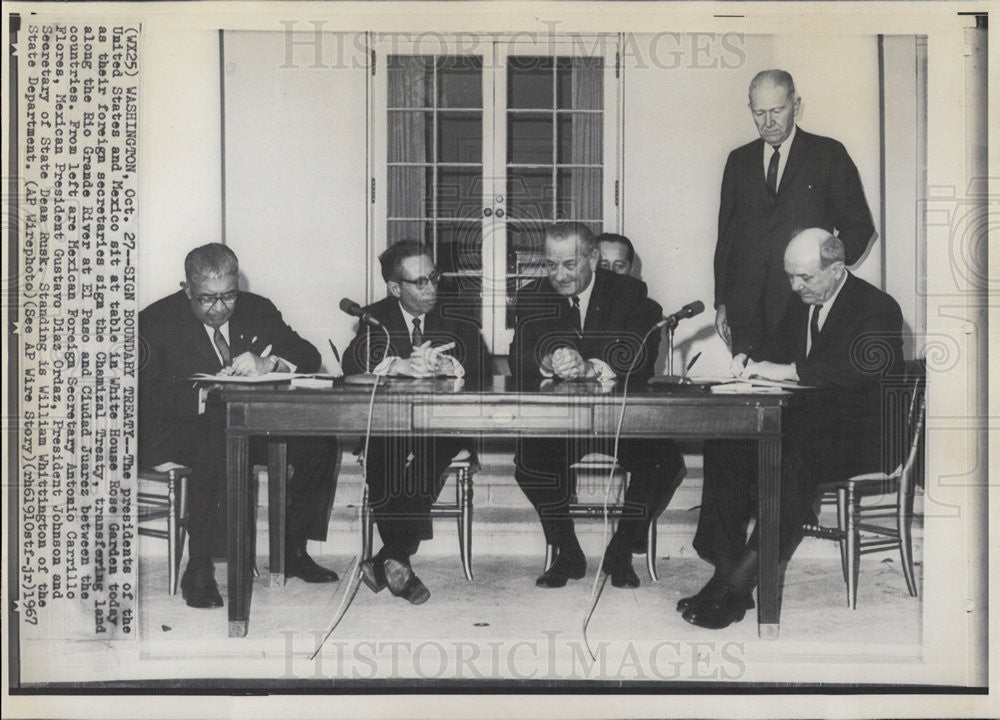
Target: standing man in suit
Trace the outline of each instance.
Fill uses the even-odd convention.
[[[545,234],[544,249],[547,276],[527,284],[517,294],[515,334],[508,357],[514,378],[526,388],[545,380],[622,380],[634,362],[630,380],[644,383],[653,373],[659,336],[655,333],[642,342],[652,327],[645,282],[599,268],[600,252],[591,230],[583,223],[568,222],[551,225]],[[592,450],[588,443],[572,439],[524,438],[518,444],[515,478],[538,512],[547,542],[558,549],[554,563],[536,582],[539,587],[556,588],[585,575],[587,565],[567,509],[575,490],[570,465]],[[618,461],[632,476],[623,500],[635,513],[621,519],[601,563],[615,587],[638,587],[640,581],[631,566],[632,552],[644,552],[649,525],[665,502],[678,475],[684,471],[683,459],[672,440],[634,442],[627,439],[620,441]]]
[[[196,373],[254,376],[270,372],[315,372],[320,366],[320,353],[285,323],[276,307],[266,298],[238,289],[239,260],[230,248],[216,242],[195,248],[186,256],[183,289],[155,302],[139,313],[141,367],[139,380],[140,414],[139,441],[140,462],[149,467],[170,461],[192,467],[188,505],[189,561],[181,582],[183,596],[189,607],[220,608],[223,603],[214,579],[213,548],[224,547],[226,524],[222,509],[226,471],[225,427],[222,408],[212,403],[200,414],[198,392],[189,378]],[[335,489],[338,446],[335,438],[297,438],[288,442],[288,462],[293,466],[288,495],[285,570],[288,577],[299,577],[308,582],[333,582],[338,575],[316,564],[306,552],[306,539],[324,540]],[[254,441],[250,451],[263,461],[267,446]]]
[[[902,314],[896,300],[846,270],[842,240],[822,228],[812,228],[795,235],[784,253],[784,269],[791,287],[801,300],[790,306],[775,336],[748,355],[740,352],[733,359],[731,369],[735,376],[799,382],[817,388],[793,394],[784,423],[779,558],[787,562],[802,537],[802,524],[810,517],[818,484],[884,469],[882,393],[883,379],[902,372]],[[742,441],[706,442],[703,499],[694,546],[701,557],[715,566],[714,576],[697,595],[680,600],[678,607],[686,621],[706,628],[721,628],[741,619],[752,604],[750,596],[757,579],[757,532],[746,541],[748,522],[755,512],[756,453],[753,445]]]
[[[599,267],[617,274],[638,277],[639,275],[633,273],[635,260],[635,251],[631,240],[626,236],[613,233],[601,233],[595,238],[600,252],[600,258]],[[659,322],[663,317],[663,309],[661,305],[651,298],[647,298],[647,305],[652,324]]]
[[[440,278],[428,248],[417,242],[406,239],[391,246],[378,258],[390,295],[364,309],[389,333],[363,322],[344,356],[344,371],[348,374],[371,372],[380,375],[411,377],[456,377],[474,386],[490,375],[490,359],[478,327],[437,301]],[[410,563],[421,541],[433,537],[430,509],[440,493],[448,465],[459,452],[469,448],[469,439],[456,436],[424,437],[371,436],[367,452],[366,471],[371,506],[383,545],[379,553],[361,564],[362,577],[367,586],[376,593],[388,586],[392,594],[420,605],[430,597],[430,591],[415,574]]]
[[[858,171],[843,145],[834,139],[813,135],[795,126],[802,109],[802,99],[797,95],[791,75],[783,70],[764,70],[755,76],[749,87],[749,106],[760,138],[729,153],[722,182],[717,244],[714,261],[716,329],[735,355],[748,352],[776,329],[793,297],[782,272],[783,253],[791,236],[803,228],[820,227],[837,234],[845,247],[845,262],[849,265],[856,263],[876,236],[872,217],[863,190]]]

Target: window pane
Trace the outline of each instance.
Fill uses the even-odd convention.
[[[482,269],[482,223],[478,221],[462,223],[439,222],[437,233],[437,267],[440,271],[448,273],[480,273]]]
[[[601,164],[603,143],[603,116],[595,113],[560,113],[557,120],[558,132],[558,152],[557,161],[561,164]]]
[[[508,108],[553,109],[553,73],[554,61],[551,57],[515,56],[508,59]]]
[[[438,288],[438,302],[437,307],[441,314],[448,318],[463,319],[473,322],[482,328],[482,276],[464,276],[460,277],[444,276]]]
[[[557,86],[557,107],[561,109],[603,109],[603,57],[559,57],[556,64]]]
[[[438,106],[444,108],[482,108],[482,58],[470,56],[471,57],[446,57],[438,59]]]
[[[553,164],[553,117],[551,113],[541,114],[508,113],[507,140],[508,163],[523,164]]]
[[[482,163],[482,112],[471,113],[461,112],[438,112],[438,162],[459,162]]]
[[[433,150],[433,113],[418,111],[388,111],[388,162],[431,162]]]
[[[426,242],[431,236],[431,226],[429,223],[409,221],[388,221],[387,230],[388,247],[401,240],[416,240],[422,242]]]
[[[575,169],[558,169],[557,174],[557,189],[556,218],[570,220],[599,220],[603,217],[601,184],[603,172],[599,169]]]
[[[553,190],[551,169],[508,169],[507,192],[508,214],[511,219],[551,220],[553,216],[552,210]]]
[[[403,107],[420,108],[432,106],[433,70],[433,58],[422,56],[389,55],[387,61],[388,107]]]
[[[444,218],[477,218],[481,216],[483,199],[482,174],[480,169],[446,167],[440,165],[438,172],[437,198],[438,203],[436,216]]]
[[[431,213],[431,194],[429,190],[433,187],[433,168],[417,167],[388,167],[388,213],[391,218],[420,218],[429,217]]]

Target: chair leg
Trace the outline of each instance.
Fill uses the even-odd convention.
[[[856,520],[858,508],[853,486],[846,491],[847,518],[848,579],[848,595],[849,605],[852,609],[856,609],[860,559],[860,543],[859,532],[856,526]],[[837,492],[844,492],[843,489]]]
[[[838,542],[840,550],[842,565],[842,571],[845,584],[849,583],[848,577],[849,573],[848,547],[847,538],[847,512],[846,492],[842,489],[837,490],[837,527],[841,534]]]
[[[369,501],[369,491],[367,485],[363,488],[363,494],[361,512],[361,532],[362,537],[361,560],[362,562],[372,557],[373,534],[373,525],[374,523]]]
[[[180,479],[178,509],[178,531],[177,554],[175,558],[176,568],[176,576],[179,577],[179,572],[187,536],[187,531],[186,529],[188,516],[187,509],[187,477],[183,475]],[[176,584],[173,589],[173,594],[176,594]]]
[[[167,529],[168,549],[168,582],[170,594],[175,596],[178,582],[177,561],[178,550],[177,545],[177,528],[178,524],[177,509],[177,495],[175,486],[176,478],[171,476],[167,484],[168,504]]]
[[[899,504],[897,519],[897,525],[900,547],[901,563],[909,594],[915,598],[918,594],[914,569],[912,550],[912,508],[907,508],[908,503],[901,502]]]
[[[555,549],[552,544],[547,543],[546,547],[544,563],[544,571],[548,571],[552,564],[554,560]]]
[[[658,579],[656,568],[657,527],[655,517],[650,524],[647,535],[647,569],[651,581],[656,582]]]
[[[468,468],[462,468],[457,471],[456,485],[457,501],[461,513],[458,518],[460,551],[465,576],[469,582],[473,580],[471,551],[472,531],[472,512],[473,508],[472,497],[472,477]]]

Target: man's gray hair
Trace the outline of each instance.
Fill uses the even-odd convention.
[[[184,263],[186,279],[190,280],[195,277],[212,278],[226,277],[232,274],[237,274],[239,269],[237,255],[228,247],[219,243],[211,243],[194,248],[187,255]]]
[[[572,221],[557,222],[548,227],[546,231],[545,239],[560,240],[574,238],[579,241],[578,254],[582,256],[590,255],[597,247],[596,237],[590,227],[583,223]]]
[[[833,262],[845,262],[845,251],[843,243],[836,235],[831,233],[821,241],[819,248],[820,252],[820,267],[823,268],[829,267]]]
[[[752,93],[761,85],[766,82],[776,86],[783,87],[786,91],[788,98],[793,99],[796,97],[796,92],[793,78],[787,71],[779,69],[768,69],[757,73],[750,83],[748,94],[752,96]]]

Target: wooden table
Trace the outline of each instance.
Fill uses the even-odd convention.
[[[251,436],[273,436],[269,446],[269,495],[273,582],[283,583],[284,500],[286,472],[284,436],[363,435],[367,424],[371,386],[338,384],[327,389],[295,388],[288,386],[231,386],[218,391],[226,407],[228,522],[228,612],[230,637],[243,637],[247,633],[252,590],[254,515],[250,494],[248,450]],[[518,393],[509,377],[495,377],[490,385],[479,389],[463,388],[453,380],[383,380],[376,397],[372,422],[373,434],[493,436],[614,436],[623,397],[620,388],[588,383],[547,382]],[[722,438],[756,440],[758,449],[759,549],[758,625],[761,638],[777,638],[779,626],[778,544],[781,417],[787,394],[711,394],[696,388],[630,387],[622,429],[622,437]]]

